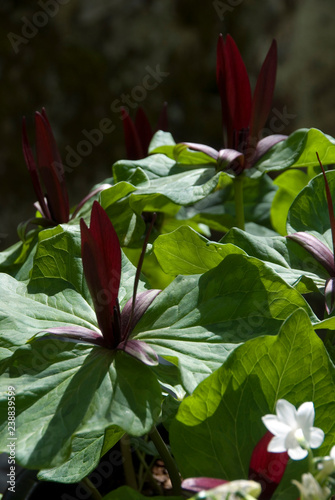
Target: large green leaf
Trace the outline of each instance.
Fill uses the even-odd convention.
[[[136,191],[136,187],[127,182],[120,182],[101,193],[101,204],[109,216],[118,235],[121,246],[127,246],[131,241],[140,239],[145,229],[145,226],[140,214],[135,213],[131,207],[129,201],[129,195],[135,191]]]
[[[133,331],[134,337],[143,340],[152,345],[158,354],[173,362],[177,362],[182,373],[183,382],[188,391],[192,392],[200,381],[220,366],[230,353],[240,344],[254,337],[270,333],[276,334],[284,320],[296,309],[300,307],[306,310],[314,322],[318,321],[301,295],[284,282],[275,272],[260,261],[243,255],[232,254],[226,256],[218,266],[201,275],[179,276],[155,299]]]
[[[155,154],[160,153],[164,154],[170,158],[174,160],[173,149],[176,144],[172,136],[169,132],[166,132],[159,130],[154,135],[151,141],[148,149],[150,154]]]
[[[138,174],[135,173],[140,169],[144,174],[146,183],[150,183],[151,180],[162,179],[172,175],[176,175],[186,173],[190,170],[190,166],[199,168],[200,167],[199,163],[193,164],[188,161],[186,162],[177,163],[175,159],[170,158],[164,154],[152,154],[144,159],[136,160],[121,160],[113,165],[113,171],[115,182],[125,181],[134,184],[133,180],[138,178]],[[212,163],[203,161],[202,167]],[[215,166],[211,165],[213,170],[212,177],[215,173]],[[140,184],[140,182],[136,182],[136,184]]]
[[[51,237],[44,236],[37,249],[30,284],[22,283],[5,274],[0,275],[0,303],[1,345],[3,378],[2,395],[6,393],[5,385],[13,385],[16,389],[17,422],[23,431],[17,436],[22,452],[17,454],[18,460],[30,467],[43,468],[57,465],[70,458],[67,469],[69,481],[91,465],[82,462],[90,456],[93,467],[101,450],[101,439],[107,427],[117,426],[131,433],[140,434],[149,430],[159,413],[161,396],[157,376],[148,368],[127,355],[85,345],[46,340],[35,340],[31,345],[25,345],[28,339],[47,328],[68,325],[81,325],[97,331],[97,322],[83,274],[80,256],[80,234],[77,227],[58,228],[56,234],[50,231]],[[119,295],[121,306],[131,297],[136,269],[123,256],[122,267],[122,277]],[[74,412],[69,399],[77,400],[76,390],[81,403],[77,401]],[[125,405],[130,407],[124,416]],[[53,471],[55,477],[61,473]],[[144,290],[141,281],[139,289]]]
[[[26,342],[37,333],[51,327],[64,326],[69,324],[83,326],[97,331],[97,322],[91,299],[83,273],[81,258],[81,251],[80,232],[78,226],[59,226],[53,230],[43,231],[43,237],[38,246],[35,256],[29,284],[20,282],[5,274],[0,274],[0,324],[1,328],[0,351],[0,359],[11,355],[12,351]],[[122,307],[128,299],[132,297],[134,281],[136,270],[123,254],[122,267],[122,277],[119,293],[119,300]],[[144,284],[141,280],[138,291],[144,291]]]
[[[72,442],[72,448],[70,458],[65,463],[58,467],[43,470],[38,473],[38,478],[43,480],[54,481],[65,483],[74,483],[78,482],[89,474],[94,469],[98,466],[101,456],[111,448],[122,436],[124,432],[116,427],[106,430],[106,436],[99,431],[95,432],[89,431],[85,433],[75,436]],[[105,451],[105,443],[109,444]]]
[[[215,174],[214,168],[202,168],[161,177],[156,177],[136,186],[123,181],[104,191],[101,196],[101,204],[107,212],[115,227],[122,245],[128,246],[129,244],[136,245],[142,236],[145,228],[142,216],[142,212],[159,212],[173,217],[178,213],[180,206],[192,204],[204,198],[216,189],[222,174]]]
[[[324,287],[325,280],[328,276],[324,269],[306,250],[289,239],[278,236],[274,237],[256,236],[245,232],[233,227],[222,239],[219,243],[210,241],[187,226],[182,226],[169,234],[160,235],[154,242],[154,251],[158,261],[164,272],[174,276],[181,274],[200,274],[214,268],[229,254],[246,254],[261,260],[279,274],[290,286],[294,286],[301,293],[307,293]]]
[[[161,235],[154,241],[154,251],[160,265],[165,273],[175,276],[179,274],[189,275],[190,274],[201,274],[217,266],[223,259],[227,255],[234,253],[245,253],[237,247],[229,244],[225,245],[210,241],[193,230],[188,226],[183,226],[170,233]]]
[[[266,172],[273,171],[283,170],[289,167],[305,167],[318,165],[318,161],[316,155],[317,151],[321,160],[325,165],[330,164],[335,162],[335,140],[331,137],[322,133],[320,130],[313,129],[300,129],[294,132],[285,140],[276,144],[264,155],[260,159],[248,173],[251,177],[256,177]]]
[[[307,231],[315,236],[332,250],[332,242],[328,208],[323,173],[312,179],[309,183],[297,196],[289,209],[287,221],[287,230],[288,234],[300,231]],[[335,171],[331,171],[326,173],[330,189],[334,200],[335,186]]]
[[[0,253],[0,272],[9,274],[19,280],[24,281],[29,279],[29,273],[32,267],[33,258],[36,248],[38,240],[38,231],[34,231],[29,234],[24,242],[20,241]]]
[[[44,468],[57,466],[69,458],[73,438],[90,432],[103,434],[105,430],[111,426],[116,426],[133,435],[141,435],[149,431],[159,415],[161,400],[161,390],[156,378],[149,367],[121,351],[115,352],[102,348],[50,340],[39,340],[29,345],[17,349],[11,358],[2,363],[1,390],[1,419],[0,434],[1,450],[6,451],[8,440],[6,394],[7,387],[11,386],[15,387],[16,417],[16,457],[20,464],[32,468]]]
[[[272,224],[279,234],[283,235],[287,235],[286,226],[287,214],[294,199],[302,189],[306,186],[310,179],[309,174],[297,169],[289,169],[278,176],[274,182],[279,188],[274,197],[271,209],[271,218]]]
[[[291,240],[280,236],[271,237],[251,235],[237,228],[233,228],[222,238],[221,242],[227,244],[233,244],[242,249],[249,255],[260,259],[275,271],[290,285],[295,287],[301,293],[308,293],[324,287],[325,281],[328,277],[328,274],[320,263],[313,258],[302,246],[297,244]]]
[[[283,324],[277,336],[267,336],[253,339],[236,349],[219,369],[199,385],[192,396],[184,400],[181,404],[175,420],[170,427],[170,440],[172,449],[184,477],[201,476],[217,477],[230,480],[234,479],[247,478],[250,458],[254,447],[267,430],[260,419],[263,415],[275,412],[275,402],[282,397],[297,406],[306,401],[314,401],[316,413],[315,425],[323,429],[326,435],[324,443],[316,454],[328,454],[335,437],[335,421],[330,416],[335,412],[335,368],[330,360],[322,342],[314,332],[311,324],[305,312],[297,309]],[[284,477],[280,492],[276,493],[275,499],[296,500],[297,491]]]

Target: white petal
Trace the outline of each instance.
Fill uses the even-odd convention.
[[[296,431],[292,430],[286,435],[285,440],[285,447],[287,450],[297,448],[295,447],[300,447],[300,445],[296,437]]]
[[[277,436],[280,435],[285,435],[291,430],[289,426],[281,421],[279,421],[276,415],[272,415],[270,414],[262,417],[262,420],[264,424],[271,433]]]
[[[282,437],[274,436],[269,443],[267,449],[270,452],[279,453],[277,452],[282,452],[286,451],[285,442],[285,441]]]
[[[324,433],[320,428],[312,427],[311,430],[310,435],[309,446],[314,449],[314,448],[318,448],[323,443],[324,439]]]
[[[334,461],[335,459],[335,446],[333,446],[330,452],[330,456]]]
[[[306,435],[305,430],[309,429],[313,427],[315,415],[315,411],[313,402],[305,402],[298,408],[297,413],[297,418],[298,426],[301,427],[305,435]]]
[[[287,401],[283,399],[281,399],[277,401],[276,406],[276,412],[280,421],[284,422],[291,427],[296,427],[296,408],[292,404]]]
[[[302,449],[300,446],[296,446],[298,447],[288,449],[288,456],[294,460],[301,460],[305,458],[308,454],[307,450]]]

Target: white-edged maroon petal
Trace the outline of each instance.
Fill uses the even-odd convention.
[[[104,339],[101,333],[89,329],[84,327],[73,325],[69,325],[62,327],[55,327],[46,329],[41,331],[40,333],[44,332],[48,334],[52,337],[54,336],[60,340],[67,341],[71,341],[90,343],[95,345],[104,346]]]
[[[182,488],[194,492],[199,492],[203,490],[207,490],[212,489],[220,485],[229,482],[225,480],[207,477],[196,477],[194,478],[188,478],[182,481]]]
[[[121,314],[121,340],[125,340],[130,336],[131,332],[142,316],[153,301],[156,297],[161,291],[157,289],[151,289],[137,294],[134,307],[133,315],[131,318],[133,302],[133,298],[129,299],[123,308]]]
[[[158,364],[158,356],[154,350],[147,344],[143,341],[138,340],[134,339],[129,339],[128,341],[122,342],[118,345],[117,350],[123,350],[127,353],[145,364],[150,366],[154,366]]]
[[[286,139],[287,139],[288,136],[279,134],[274,134],[266,137],[257,142],[257,144],[255,148],[251,166],[255,164],[268,150],[276,144]]]
[[[335,278],[332,277],[327,280],[325,286],[325,305],[327,313],[327,314],[331,314],[334,309],[335,301]]]
[[[297,242],[311,254],[324,268],[330,275],[330,276],[335,275],[334,257],[333,254],[327,246],[322,243],[319,239],[312,235],[308,233],[304,232],[297,232],[286,236],[288,238]]]
[[[186,142],[182,144],[184,144],[190,149],[197,151],[202,152],[207,155],[216,160],[217,160],[219,153],[218,151],[211,147],[204,144]]]
[[[221,149],[219,153],[217,160],[219,169],[227,168],[231,167],[235,170],[243,170],[244,164],[244,155],[240,152],[233,149]]]

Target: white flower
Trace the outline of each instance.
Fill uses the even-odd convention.
[[[305,402],[297,410],[293,405],[284,399],[279,399],[276,404],[276,415],[265,415],[262,419],[263,423],[274,436],[268,446],[268,452],[282,452],[287,451],[289,456],[294,460],[300,460],[304,458],[308,455],[307,448],[318,448],[322,443],[324,439],[324,432],[320,429],[313,426],[315,414],[313,402]]]
[[[322,477],[331,475],[335,470],[335,446],[333,446],[330,452],[330,456],[326,456],[322,458],[318,464],[318,469],[322,471]]]
[[[301,496],[301,500],[327,500],[331,492],[329,488],[326,486],[322,488],[320,485],[310,472],[302,475],[302,484],[295,480],[291,481],[298,487]]]

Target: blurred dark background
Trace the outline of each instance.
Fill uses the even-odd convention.
[[[335,7],[334,0],[213,0],[198,2],[189,0],[45,0],[34,1],[0,0],[0,174],[1,178],[0,197],[0,249],[5,248],[17,240],[16,227],[19,222],[33,216],[35,198],[23,157],[21,143],[21,122],[23,114],[27,116],[30,139],[34,141],[33,116],[35,111],[45,107],[54,131],[64,163],[77,164],[66,175],[72,205],[76,204],[88,191],[92,185],[110,176],[112,163],[125,156],[122,122],[118,111],[122,100],[128,100],[131,117],[139,104],[145,108],[151,121],[155,125],[163,102],[168,101],[169,127],[176,141],[203,142],[219,148],[221,143],[221,122],[219,96],[216,85],[216,45],[219,32],[230,33],[236,41],[245,61],[253,88],[262,63],[273,38],[278,39],[279,59],[273,114],[278,132],[288,134],[299,127],[316,127],[333,136],[335,132],[333,114],[335,107],[335,32],[333,26]],[[99,128],[101,121],[107,118],[113,123],[113,131],[103,134],[103,139],[88,152],[79,146],[91,130]]]

